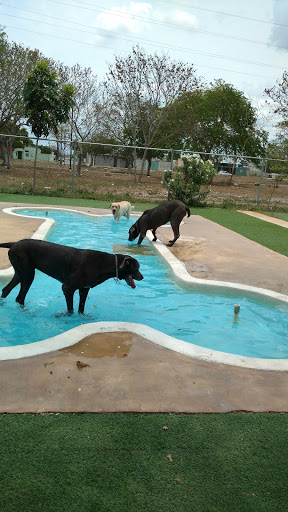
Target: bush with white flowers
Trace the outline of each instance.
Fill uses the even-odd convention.
[[[191,206],[200,206],[205,204],[204,200],[211,190],[208,186],[216,172],[216,171],[211,160],[204,161],[199,155],[193,154],[194,155],[188,154],[182,156],[183,165],[176,168],[174,172],[165,170],[162,183],[167,187],[169,200],[178,199]]]

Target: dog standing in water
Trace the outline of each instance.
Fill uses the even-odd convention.
[[[113,202],[110,206],[111,210],[115,220],[120,221],[120,216],[125,216],[128,220],[130,217],[130,213],[134,206],[131,206],[130,202],[126,201],[121,201],[119,202]]]
[[[20,283],[20,291],[16,299],[19,304],[23,306],[28,291],[34,279],[36,269],[61,282],[62,290],[66,300],[68,314],[73,314],[73,299],[74,293],[78,288],[80,297],[78,313],[83,314],[86,300],[89,290],[110,278],[125,279],[126,283],[132,288],[136,287],[134,280],[141,281],[143,277],[139,270],[139,262],[130,255],[114,254],[88,249],[80,249],[40,240],[25,239],[17,242],[0,243],[0,247],[10,249],[8,255],[11,263],[14,268],[15,274],[11,281],[2,289],[2,298],[6,298],[13,288]]]

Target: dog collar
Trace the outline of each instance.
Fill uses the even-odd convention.
[[[116,277],[114,277],[114,281],[117,283],[119,283],[118,267],[118,261],[117,254],[114,254],[115,258],[115,263]]]

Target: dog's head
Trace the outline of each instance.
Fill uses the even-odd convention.
[[[123,257],[122,261],[119,265],[119,279],[125,279],[126,283],[134,289],[136,286],[134,280],[135,280],[139,281],[143,279],[143,275],[141,274],[139,270],[140,266],[137,260],[134,258],[128,255],[118,255]]]
[[[130,241],[134,241],[139,235],[140,234],[139,229],[138,221],[136,221],[136,223],[131,226],[129,230],[129,235],[128,240]]]
[[[109,208],[111,209],[113,215],[115,215],[115,213],[119,210],[120,206],[119,203],[114,202],[114,203],[111,204]]]

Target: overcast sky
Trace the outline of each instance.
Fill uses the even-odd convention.
[[[107,71],[107,63],[113,63],[115,53],[123,56],[127,55],[137,43],[148,53],[165,52],[173,59],[193,64],[198,75],[208,82],[221,78],[243,92],[249,97],[255,106],[263,107],[267,98],[263,90],[276,84],[288,67],[288,0],[181,0],[177,1],[169,0],[132,1],[126,0],[36,0],[4,0],[0,6],[0,24],[3,25],[10,41],[15,41],[31,48],[37,48],[45,55],[70,66],[77,63],[85,67],[91,67],[101,80]],[[267,109],[262,108],[262,125],[273,133]]]

